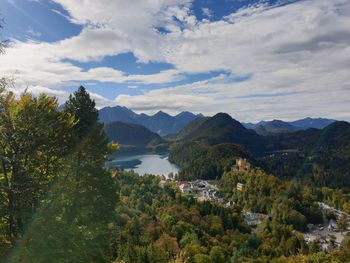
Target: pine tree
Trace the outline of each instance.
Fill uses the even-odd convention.
[[[69,100],[65,104],[65,111],[66,111],[74,115],[78,121],[76,125],[77,135],[78,133],[79,138],[83,138],[88,135],[98,122],[98,111],[95,107],[95,101],[91,99],[89,94],[83,86],[80,86],[78,90],[72,95],[70,95]]]
[[[47,199],[43,201],[41,207],[29,228],[18,254],[14,258],[13,262],[110,262],[109,246],[113,237],[112,229],[114,218],[114,212],[117,201],[116,186],[110,172],[104,169],[104,164],[111,149],[102,125],[98,123],[98,117],[94,102],[82,86],[67,102],[64,112],[74,115],[76,122],[74,130],[76,141],[71,153],[66,159],[65,166],[61,171],[57,181],[52,186]]]

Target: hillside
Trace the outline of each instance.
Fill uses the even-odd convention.
[[[118,121],[106,124],[105,124],[104,128],[107,136],[108,136],[109,140],[116,142],[123,146],[130,146],[140,148],[144,148],[148,146],[152,142],[158,142],[158,143],[162,142],[161,137],[157,134],[152,132],[143,126],[141,125],[126,123]]]
[[[219,144],[212,146],[198,142],[189,141],[173,144],[170,148],[169,161],[176,164],[181,167],[178,176],[180,180],[191,180],[198,179],[198,175],[202,179],[212,180],[220,177],[225,170],[230,170],[232,166],[236,164],[236,159],[242,157],[251,159],[251,156],[244,146],[240,145],[227,143],[225,144]]]
[[[290,124],[290,123],[279,120],[272,120],[274,121],[266,122],[255,127],[254,130],[260,135],[266,136],[267,135],[282,133],[286,133],[293,132],[298,130],[298,128]]]
[[[204,116],[201,114],[196,115],[189,112],[182,112],[175,116],[172,116],[164,112],[160,111],[153,115],[142,114],[138,114],[127,108],[119,106],[109,107],[102,108],[99,112],[99,121],[106,124],[117,121],[142,125],[149,129],[151,131],[163,136],[170,134],[174,134],[178,132],[183,128],[190,122],[198,118],[202,118]]]
[[[183,178],[214,178],[220,175],[224,168],[216,163],[212,147],[221,144],[236,144],[248,150],[263,169],[282,178],[299,178],[319,186],[350,187],[350,124],[346,122],[335,122],[322,129],[313,128],[286,132],[290,129],[295,130],[290,124],[275,120],[275,121],[263,123],[270,131],[262,136],[250,129],[246,129],[241,123],[231,118],[228,114],[219,113],[214,116],[200,119],[191,122],[175,136],[168,138],[172,143],[169,159],[181,167],[180,174]],[[234,149],[221,159],[228,160],[238,156],[248,157],[243,150]]]
[[[290,123],[290,124],[301,129],[305,129],[312,128],[322,129],[335,122],[336,122],[336,120],[323,118],[305,118],[303,119],[298,120],[291,122]]]
[[[258,135],[255,131],[247,129],[239,122],[235,120],[229,115],[225,113],[219,113],[215,115],[215,116],[194,121],[189,124],[181,131],[179,133],[176,138],[177,140],[192,141],[199,141],[207,143],[210,145],[214,145],[224,143],[231,143],[244,145],[248,149],[254,154],[258,154],[264,151],[264,138]]]
[[[317,142],[314,146],[309,155],[313,163],[312,167],[313,177],[312,179],[323,185],[327,185],[335,187],[344,186],[350,188],[350,123],[344,122],[335,122],[323,130]]]
[[[269,144],[266,148],[270,149],[272,154],[262,158],[262,165],[264,169],[281,177],[298,177],[303,178],[313,184],[315,183],[320,186],[343,187],[350,187],[350,124],[346,122],[342,122],[338,121],[331,124],[322,130],[314,129],[310,129],[293,133],[279,135],[266,137]]]

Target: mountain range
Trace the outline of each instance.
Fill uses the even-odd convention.
[[[160,111],[153,115],[148,115],[143,113],[139,114],[125,107],[119,106],[109,107],[102,108],[99,112],[99,116],[100,122],[107,124],[117,121],[141,125],[149,129],[149,130],[162,136],[176,134],[186,127],[186,125],[194,120],[204,118],[203,114],[194,114],[188,111],[184,111],[174,116],[172,116],[162,111]],[[275,134],[286,133],[309,129],[311,128],[322,129],[335,122],[337,120],[322,118],[310,118],[306,118],[289,122],[280,120],[265,121],[261,121],[257,123],[241,123],[246,128],[255,130],[260,135],[266,136]],[[189,129],[194,127],[194,123]]]
[[[195,120],[190,123],[176,135],[166,137],[170,144],[170,159],[184,169],[179,172],[186,176],[195,174],[199,178],[214,178],[220,175],[214,171],[224,169],[220,161],[215,162],[208,157],[207,153],[212,152],[213,147],[225,144],[224,148],[235,154],[230,157],[240,154],[244,157],[249,156],[244,152],[246,148],[252,155],[251,160],[255,162],[265,170],[278,176],[292,178],[297,177],[314,182],[321,186],[330,186],[334,187],[343,186],[350,187],[350,172],[350,123],[336,120],[322,129],[304,127],[319,125],[321,123],[308,120],[299,121],[299,128],[280,121],[265,122],[264,126],[270,130],[269,134],[260,135],[255,130],[246,128],[239,122],[226,113],[219,113],[212,117],[207,117]],[[226,158],[224,162],[230,164],[230,158]],[[243,149],[237,148],[237,145],[242,145]],[[326,123],[323,119],[318,121]]]
[[[313,128],[318,129],[322,129],[335,122],[336,120],[331,119],[319,118],[308,118],[310,117],[290,122],[279,120],[265,121],[261,121],[257,123],[242,123],[247,129],[251,129],[255,130],[259,134],[265,136],[275,134],[286,133]]]
[[[102,108],[99,112],[99,121],[106,124],[118,121],[128,123],[136,124],[141,125],[149,129],[149,130],[162,136],[173,134],[178,132],[183,128],[190,122],[198,118],[202,118],[204,116],[201,114],[194,114],[186,111],[182,112],[175,116],[172,116],[164,112],[160,111],[153,115],[138,114],[127,108],[119,106],[109,107]]]

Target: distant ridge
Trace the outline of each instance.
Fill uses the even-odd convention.
[[[153,115],[142,114],[138,114],[129,109],[125,107],[119,106],[109,107],[102,108],[99,112],[99,116],[100,122],[107,124],[112,122],[119,121],[127,123],[131,123],[145,126],[147,128],[151,131],[163,136],[177,133],[190,122],[198,118],[202,118],[204,116],[201,114],[195,114],[186,111],[182,112],[175,116],[172,116],[162,111],[160,111]]]
[[[300,127],[298,128],[303,129],[313,128],[322,129],[335,122],[337,121],[333,119],[319,118],[308,118],[310,117],[298,120],[289,123],[296,127]]]
[[[146,147],[150,143],[155,140],[161,141],[161,137],[157,134],[152,132],[143,126],[141,125],[126,123],[118,121],[109,123],[104,126],[105,131],[107,136],[110,140],[118,143],[122,145],[128,145],[138,147]]]
[[[290,122],[279,120],[265,121],[261,121],[255,124],[253,123],[242,123],[247,129],[251,129],[255,130],[259,134],[264,136],[282,133],[286,133],[313,128],[318,129],[322,129],[335,122],[337,120],[322,118],[308,118],[310,117]]]

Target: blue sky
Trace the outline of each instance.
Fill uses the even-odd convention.
[[[31,39],[44,42],[54,42],[77,35],[81,32],[83,26],[72,23],[68,20],[69,14],[62,6],[52,1],[46,0],[5,0],[0,4],[0,8],[6,23],[4,34],[4,38],[17,39],[24,41]],[[217,71],[194,74],[183,74],[183,79],[171,83],[161,84],[138,84],[138,89],[134,88],[132,84],[120,84],[116,85],[110,82],[88,81],[72,86],[65,87],[66,90],[73,91],[81,84],[85,86],[89,90],[110,98],[115,97],[119,94],[126,94],[135,95],[151,89],[167,87],[174,85],[190,83],[211,78],[218,75],[223,72]],[[123,71],[127,74],[155,74],[161,71],[174,68],[173,64],[158,62],[138,63],[137,59],[131,51],[117,55],[107,56],[98,61],[81,62],[72,60],[66,60],[84,70],[96,67],[108,67]],[[199,19],[208,19],[212,21],[217,21],[242,7],[253,4],[260,1],[234,1],[226,0],[220,1],[206,0],[192,2],[191,11]],[[206,14],[203,8],[207,9],[210,15]],[[268,3],[274,4],[278,1],[275,0]]]
[[[15,93],[20,94],[26,87],[34,94],[45,92],[57,97],[61,103],[81,84],[89,90],[99,107],[121,105],[129,107],[139,112],[153,113],[160,110],[174,114],[183,110],[213,114],[220,111],[227,112],[240,120],[249,121],[278,118],[289,120],[308,116],[315,117],[320,116],[350,120],[350,102],[349,82],[350,34],[350,3],[345,0],[310,0],[306,1],[278,0],[263,1],[259,0],[164,0],[160,1],[142,0],[129,1],[121,0],[82,1],[78,0],[2,0],[0,4],[0,11],[5,22],[2,38],[12,40],[7,52],[0,60],[0,73],[15,80]]]

